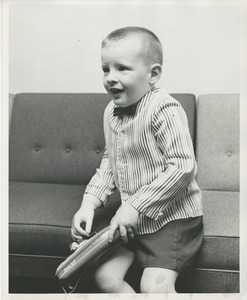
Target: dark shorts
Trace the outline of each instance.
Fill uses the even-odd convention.
[[[193,266],[193,264],[200,249],[203,241],[203,217],[194,217],[196,218],[178,219],[180,220],[171,221],[158,231],[154,233],[150,234],[136,236],[127,247],[136,254],[136,262],[141,268],[156,267],[170,269],[180,272]]]

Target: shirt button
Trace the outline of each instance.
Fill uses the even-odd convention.
[[[100,149],[96,149],[95,153],[96,152],[98,154],[102,151]]]
[[[122,192],[121,195],[122,200],[126,201],[127,199],[128,198],[126,193],[124,192]]]
[[[37,153],[40,149],[40,147],[38,146],[37,147],[36,145],[35,150]]]
[[[232,156],[232,154],[229,150],[229,152],[227,152],[227,156],[230,157]]]
[[[71,150],[68,146],[65,151],[66,151],[68,154]]]

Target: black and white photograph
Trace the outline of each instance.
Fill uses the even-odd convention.
[[[113,299],[142,297],[156,299],[214,299],[247,300],[246,176],[247,164],[247,95],[246,90],[247,54],[247,1],[175,0],[117,0],[65,1],[53,0],[2,0],[1,11],[2,40],[1,121],[1,222],[2,226],[1,251],[1,299],[98,299],[108,297]]]

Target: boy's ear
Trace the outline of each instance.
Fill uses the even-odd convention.
[[[160,64],[156,63],[151,66],[150,75],[150,84],[153,85],[160,79],[162,72],[162,66]]]

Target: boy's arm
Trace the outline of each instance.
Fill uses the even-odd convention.
[[[116,187],[114,181],[114,179],[106,147],[101,162],[100,167],[96,169],[96,173],[95,174],[91,179],[87,186],[84,194],[84,198],[88,197],[87,194],[88,194],[92,195],[100,200],[103,206],[105,204],[108,198],[112,193]]]
[[[100,167],[97,169],[95,174],[90,181],[85,191],[81,205],[79,209],[75,214],[72,221],[71,231],[72,239],[79,241],[83,238],[81,237],[88,235],[91,231],[94,215],[95,210],[101,206],[105,204],[109,196],[113,191],[115,187],[113,176],[110,165],[108,157],[107,150],[105,150],[101,162]]]
[[[196,168],[193,146],[188,129],[187,118],[184,111],[178,103],[169,103],[169,105],[163,104],[159,107],[152,124],[157,143],[163,154],[165,164],[164,169],[153,182],[140,188],[132,197],[127,200],[135,209],[151,218],[157,219],[158,217],[159,211],[163,211],[166,207],[170,205],[173,200],[184,192],[188,185],[195,176]],[[159,209],[151,209],[147,210],[151,205],[160,201]]]

